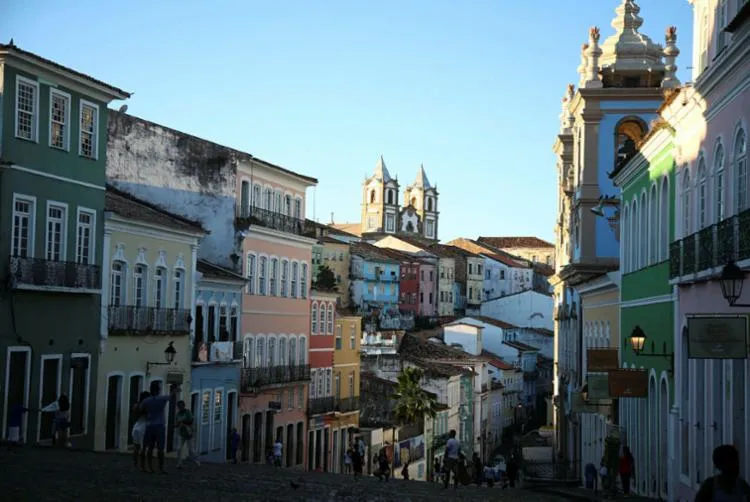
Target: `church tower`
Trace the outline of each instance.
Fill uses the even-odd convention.
[[[426,175],[423,165],[420,165],[415,181],[405,189],[404,202],[401,214],[401,226],[400,231],[407,233],[418,233],[423,237],[438,240],[438,196],[437,187],[431,185]]]
[[[361,228],[362,234],[375,233],[386,233],[393,234],[397,232],[398,228],[399,206],[398,201],[399,193],[399,184],[397,178],[392,178],[381,155],[373,175],[363,181],[363,194]]]

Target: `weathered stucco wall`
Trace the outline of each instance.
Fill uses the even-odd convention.
[[[225,267],[234,268],[231,255],[235,247],[234,229],[237,162],[238,151],[128,115],[110,110],[108,123],[107,176],[109,183],[142,199],[175,213],[200,222],[211,233],[205,237],[199,251],[199,257]]]

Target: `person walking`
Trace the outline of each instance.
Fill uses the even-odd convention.
[[[282,441],[279,436],[273,446],[273,462],[276,467],[282,467],[282,455],[283,445]]]
[[[63,447],[70,447],[71,445],[68,439],[68,433],[70,426],[70,403],[67,395],[61,394],[57,400],[41,409],[42,412],[53,413],[53,420],[52,443],[54,445],[58,444]]]
[[[623,453],[619,460],[619,467],[618,469],[621,481],[623,492],[626,495],[630,494],[631,477],[634,471],[634,458],[628,446],[623,446]]]
[[[362,477],[364,457],[360,453],[359,448],[351,448],[351,455],[352,467],[354,475],[355,480]]]
[[[349,446],[346,450],[344,454],[344,473],[347,474],[351,473],[352,467],[352,455],[354,451],[353,447]]]
[[[405,462],[401,472],[401,475],[403,479],[408,481],[410,479],[409,470],[409,461]]]
[[[178,391],[178,387],[174,385],[170,387],[170,394],[166,395],[161,395],[161,381],[152,381],[150,387],[150,396],[143,401],[142,407],[147,416],[147,420],[144,438],[144,443],[143,447],[146,448],[146,455],[149,472],[155,472],[153,468],[153,449],[157,449],[159,473],[166,474],[164,467],[164,454],[166,430],[165,425],[165,409],[167,404]]]
[[[708,478],[703,482],[695,498],[695,502],[750,502],[750,485],[740,477],[740,460],[738,450],[732,445],[727,444],[716,447],[713,452],[713,461],[715,468],[719,471],[718,475]]]
[[[444,488],[447,489],[450,483],[450,478],[451,472],[453,472],[454,480],[454,488],[457,489],[459,484],[458,465],[460,454],[460,446],[459,442],[456,438],[456,431],[453,429],[449,431],[449,438],[446,443],[443,462],[444,482]]]
[[[192,460],[197,466],[201,466],[197,456],[193,451],[192,445],[194,417],[190,410],[186,408],[186,403],[181,400],[177,403],[178,412],[175,418],[176,426],[178,429],[178,434],[179,442],[177,458],[177,468],[181,470],[183,459],[187,459]]]
[[[139,396],[139,401],[133,405],[132,412],[136,418],[135,422],[131,430],[131,434],[133,441],[133,459],[134,467],[145,471],[145,448],[143,445],[147,420],[147,415],[142,405],[146,398],[150,397],[149,391],[143,391]]]
[[[231,457],[233,465],[238,463],[237,457],[239,448],[241,441],[241,437],[238,432],[237,428],[233,428],[231,438]]]
[[[378,469],[374,474],[381,480],[388,481],[390,477],[390,464],[387,453],[386,446],[383,446],[380,450],[377,456]]]

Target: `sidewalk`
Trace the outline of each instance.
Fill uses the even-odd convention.
[[[591,490],[580,487],[576,488],[569,488],[562,486],[541,486],[537,488],[527,488],[531,491],[542,493],[558,495],[568,497],[572,500],[581,501],[605,501],[609,500],[643,502],[652,502],[656,500],[651,498],[643,497],[634,494],[626,495],[619,493],[612,495],[613,494],[596,493]]]

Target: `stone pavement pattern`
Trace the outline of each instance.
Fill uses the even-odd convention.
[[[202,464],[199,468],[191,464],[181,471],[174,469],[175,459],[167,459],[168,475],[144,473],[134,470],[129,456],[123,455],[0,445],[0,500],[18,502],[42,502],[83,501],[126,502],[176,501],[180,502],[259,501],[383,501],[410,502],[434,500],[447,501],[489,501],[554,502],[576,499],[549,494],[542,494],[518,489],[480,488],[473,486],[444,490],[438,485],[427,482],[395,480],[385,483],[370,476],[356,482],[343,475],[304,472],[263,466]]]

